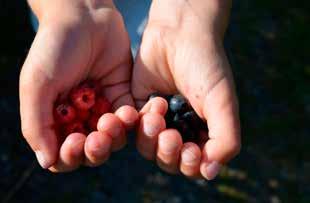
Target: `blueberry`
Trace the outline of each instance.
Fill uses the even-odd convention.
[[[185,98],[181,95],[175,95],[170,99],[169,104],[169,108],[172,112],[177,113],[182,113],[189,109],[189,105],[187,103]]]
[[[183,141],[184,142],[194,142],[196,137],[195,131],[192,129],[190,127],[187,123],[183,121],[182,124],[183,125],[180,125],[178,129],[181,134]]]
[[[148,97],[149,100],[156,97],[163,97],[163,95],[157,92],[154,92],[156,93],[151,93],[153,94],[149,95],[149,99]]]
[[[169,102],[173,96],[174,95],[164,95],[164,97],[168,103],[169,103]]]
[[[182,136],[183,142],[187,142],[189,141],[193,142],[197,142],[199,137],[199,130],[208,130],[207,126],[204,122],[196,113],[190,105],[188,104],[186,99],[181,95],[165,95],[158,93],[154,93],[149,96],[149,100],[155,97],[160,97],[165,98],[169,105],[165,118],[167,128],[173,128],[178,130]]]
[[[172,124],[172,128],[173,128],[177,129],[180,133],[184,142],[190,141],[194,141],[195,139],[195,130],[191,128],[191,127],[187,121],[183,119],[182,118],[179,114],[175,114],[175,116],[173,118]]]
[[[188,121],[198,121],[196,120],[200,119],[198,115],[197,115],[195,111],[190,111],[186,112],[181,116],[183,120],[184,119]]]
[[[185,112],[181,117],[181,119],[183,119],[187,122],[188,122],[191,127],[198,130],[199,129],[206,129],[206,123],[204,123],[204,121],[197,115],[195,111],[187,111],[189,112]]]
[[[196,135],[193,131],[189,130],[184,132],[183,131],[182,138],[184,143],[187,142],[193,142],[195,143],[197,139],[196,136]]]
[[[166,114],[165,115],[166,127],[169,128],[174,128],[173,124],[173,120],[175,115],[175,113],[174,113],[169,110],[168,110]]]
[[[171,121],[174,128],[178,129],[179,130],[183,127],[181,126],[187,125],[185,120],[179,118],[181,117],[177,114],[173,114],[175,115],[173,116]]]
[[[185,120],[183,119],[182,119],[180,115],[177,113],[176,113],[173,118],[173,122],[179,122],[181,120]]]
[[[172,97],[172,95],[167,95],[156,92],[151,94],[150,94],[148,98],[148,100],[149,100],[156,97],[160,97],[164,98],[168,103]]]

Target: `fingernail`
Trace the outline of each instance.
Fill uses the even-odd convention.
[[[79,157],[83,148],[84,148],[85,140],[83,140],[85,139],[81,140],[74,144],[73,147],[71,144],[72,155],[76,157]]]
[[[185,148],[182,153],[181,156],[182,162],[186,165],[195,165],[197,162],[197,156],[193,153],[191,149],[187,148]]]
[[[105,155],[110,151],[111,143],[111,142],[106,139],[107,140],[99,139],[89,139],[88,143],[87,141],[85,147],[86,147],[86,151],[90,151],[91,155],[99,157]]]
[[[208,164],[209,163],[204,163],[204,165],[202,167],[202,173],[205,178],[209,180],[213,180],[218,174],[219,173],[222,166],[222,165],[215,161],[212,162]]]
[[[152,103],[149,111],[151,113],[158,113],[157,110],[156,106],[155,108],[153,104]]]
[[[158,143],[159,141],[160,150],[163,154],[170,155],[176,152],[177,148],[178,148],[178,144],[174,142],[171,142],[166,139],[160,137]]]
[[[45,158],[44,153],[43,153],[40,151],[36,151],[35,153],[38,161],[41,167],[45,169],[47,169],[49,166],[47,160]]]
[[[144,132],[146,136],[151,137],[155,136],[158,132],[158,128],[159,130],[158,126],[146,123],[143,125],[143,132]]]
[[[99,146],[99,144],[95,144],[97,145],[94,145],[92,149],[90,149],[92,157],[93,156],[97,156],[97,157],[105,155],[109,152],[110,148],[110,145],[109,147],[105,146]]]

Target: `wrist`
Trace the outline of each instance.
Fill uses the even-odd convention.
[[[34,13],[37,17],[40,23],[45,22],[51,21],[49,22],[70,21],[74,21],[74,19],[82,19],[85,15],[89,15],[96,10],[103,8],[111,8],[115,9],[114,5],[113,0],[94,0],[90,1],[86,0],[61,0],[47,1],[49,0],[44,1],[28,0],[28,2]]]
[[[219,35],[223,38],[228,23],[231,5],[231,0],[224,1],[220,0],[158,0],[153,0],[149,16],[149,23],[154,23],[163,25],[169,27],[180,29],[191,29],[194,27],[204,30],[211,34]]]

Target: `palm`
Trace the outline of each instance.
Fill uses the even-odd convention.
[[[66,92],[77,84],[86,79],[92,79],[99,80],[102,86],[103,92],[116,106],[127,103],[133,104],[129,94],[129,84],[131,68],[131,56],[129,40],[120,14],[116,11],[110,10],[103,16],[97,16],[99,22],[95,24],[86,22],[66,30],[54,28],[47,28],[54,34],[51,36],[44,36],[44,29],[41,36],[46,40],[45,49],[50,50],[52,55],[56,56],[54,61],[57,65],[50,69],[44,69],[45,73],[50,76],[51,81],[55,81],[55,94],[60,94]]]
[[[200,30],[187,32],[179,32],[176,30],[163,28],[156,26],[148,26],[145,32],[139,54],[138,55],[136,65],[133,71],[133,91],[134,97],[138,100],[145,100],[152,92],[159,92],[169,94],[180,92],[187,97],[197,112],[202,116],[204,97],[224,76],[231,80],[229,70],[225,70],[221,65],[217,58],[222,58],[220,51],[215,48],[208,45],[208,40],[201,37],[204,34]]]
[[[161,33],[154,26],[154,29],[148,26],[144,33],[140,49],[136,59],[136,63],[134,67],[133,74],[132,86],[133,94],[136,100],[143,102],[148,96],[150,94],[154,92],[159,92],[169,94],[176,92],[177,90],[172,72],[171,66],[168,63],[167,55],[168,56],[167,49],[166,44],[162,37]]]

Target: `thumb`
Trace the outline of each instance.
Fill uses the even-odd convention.
[[[207,121],[209,132],[209,139],[205,144],[202,153],[202,159],[200,169],[202,175],[207,179],[213,179],[218,173],[222,164],[226,163],[237,154],[239,153],[241,144],[240,137],[240,125],[238,109],[238,104],[231,72],[230,67],[223,49],[219,48],[214,50],[212,57],[208,57],[213,60],[207,64],[215,64],[213,67],[207,66],[210,70],[215,70],[213,75],[214,77],[204,78],[203,75],[209,75],[202,73],[205,71],[201,70],[200,72],[196,71],[200,75],[189,77],[190,78],[195,78],[195,81],[187,81],[190,91],[184,91],[185,96],[189,99],[189,101],[200,116],[201,116]],[[199,91],[199,87],[206,87],[205,90]],[[207,67],[205,65],[199,67]]]
[[[45,42],[41,40],[42,38],[40,30],[33,43],[27,58],[23,66],[20,76],[20,85],[19,89],[20,95],[20,108],[22,132],[24,137],[32,148],[36,155],[39,163],[45,169],[50,167],[56,162],[58,154],[58,145],[53,122],[53,104],[57,97],[57,93],[53,87],[52,80],[45,69],[47,65],[44,57],[40,57],[45,50],[43,50]]]
[[[209,139],[206,143],[203,149],[202,154],[202,160],[200,170],[202,175],[209,180],[214,178],[218,174],[220,167],[231,159],[239,153],[241,145],[240,136],[240,123],[239,119],[238,110],[237,100],[233,90],[232,89],[231,83],[228,78],[223,78],[214,88],[210,93],[205,99],[204,103],[203,112],[204,117],[207,118],[208,125],[209,131]]]
[[[58,153],[58,145],[54,127],[53,124],[53,115],[52,111],[53,107],[53,102],[56,98],[56,96],[51,88],[43,80],[40,73],[27,73],[26,74],[24,70],[21,75],[20,86],[20,107],[22,130],[23,135],[34,151],[41,166],[46,169],[50,167],[56,161]]]

